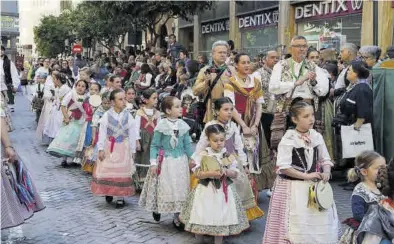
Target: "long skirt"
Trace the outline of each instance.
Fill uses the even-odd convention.
[[[153,138],[153,134],[148,133],[145,129],[141,129],[141,141],[140,139],[141,147],[141,151],[136,153],[136,159],[135,157],[136,167],[136,175],[135,180],[138,182],[135,182],[138,189],[142,189],[143,185],[149,169],[150,165],[150,146]]]
[[[98,160],[94,167],[92,183],[91,184],[91,190],[94,195],[101,196],[109,196],[120,197],[131,196],[135,194],[135,189],[133,184],[132,177],[135,171],[135,167],[128,139],[125,139],[123,142],[114,144],[113,150],[111,154],[111,143],[108,139],[105,145],[107,145],[104,151],[105,157],[103,161]]]
[[[62,111],[55,106],[52,109],[48,119],[45,125],[43,133],[44,135],[45,136],[49,138],[55,138],[57,134],[62,126],[63,120],[63,116]]]
[[[79,120],[72,120],[69,124],[62,127],[55,138],[48,147],[47,152],[54,156],[61,157],[74,157],[76,152],[79,138],[83,124],[81,124]]]
[[[82,163],[84,156],[84,152],[85,148],[90,146],[92,142],[92,130],[91,121],[88,121],[83,124],[80,135],[78,141],[75,157],[73,160],[74,163],[82,164]]]
[[[263,242],[265,244],[338,244],[340,233],[340,227],[335,204],[328,210],[320,211],[315,208],[307,208],[309,193],[309,186],[314,183],[310,181],[288,180],[278,177],[275,182],[273,193],[270,202],[266,227]]]
[[[327,147],[331,159],[336,160],[334,153],[334,131],[332,125],[333,116],[334,116],[333,112],[334,110],[333,105],[330,99],[326,99],[323,103],[324,109],[324,124],[325,128],[324,129],[323,138]]]
[[[5,113],[5,117],[7,124],[8,128],[8,132],[12,132],[14,129],[11,118],[11,113],[10,109],[8,105],[8,99],[7,92],[4,91],[0,93],[0,106],[3,108],[1,108],[4,112]]]
[[[4,229],[14,227],[23,224],[25,220],[26,220],[33,216],[34,212],[37,212],[45,208],[43,203],[33,182],[31,182],[31,186],[33,198],[33,204],[29,207],[22,203],[17,196],[17,195],[10,182],[9,177],[11,173],[14,177],[14,179],[18,179],[15,164],[8,164],[8,171],[6,166],[2,163],[1,166],[1,229]],[[25,167],[22,162],[18,158],[19,162],[17,162]],[[26,172],[28,170],[25,168]],[[29,177],[31,181],[31,177],[29,176]]]
[[[84,154],[84,158],[82,162],[82,170],[86,172],[91,173],[93,172],[94,166],[97,160],[98,154],[98,149],[97,145],[95,145],[86,148]]]
[[[158,176],[149,170],[140,196],[139,205],[143,208],[148,211],[159,213],[177,213],[181,212],[183,206],[186,201],[189,192],[190,174],[187,156],[184,155],[176,158],[170,157],[165,157],[162,163],[160,176]]]
[[[199,184],[189,195],[187,201],[180,215],[180,219],[185,225],[185,230],[196,234],[216,236],[227,236],[240,234],[241,232],[249,227],[248,219],[242,206],[241,201],[232,185],[227,188],[227,202],[222,186],[218,189],[215,188],[211,182],[206,186]]]
[[[48,138],[44,137],[44,133],[45,125],[50,118],[50,115],[53,108],[53,101],[46,99],[45,99],[44,103],[39,119],[36,131],[36,135],[39,141],[45,144],[48,144]]]
[[[259,142],[260,140],[259,149],[259,157],[261,172],[262,173],[258,174],[251,173],[251,177],[253,177],[256,182],[257,187],[258,191],[260,191],[264,189],[268,189],[272,188],[273,185],[276,177],[275,168],[276,167],[275,162],[271,157],[271,153],[268,147],[268,145],[262,126],[260,125],[258,129],[259,129]]]

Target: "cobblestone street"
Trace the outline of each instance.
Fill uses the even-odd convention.
[[[159,223],[153,220],[151,213],[143,211],[138,205],[138,195],[126,199],[126,206],[122,209],[115,209],[115,205],[108,205],[103,197],[94,197],[90,190],[90,182],[91,176],[82,172],[79,168],[60,168],[60,159],[50,156],[45,152],[46,148],[38,143],[35,134],[34,114],[30,109],[29,100],[19,94],[16,98],[16,108],[13,114],[13,120],[16,130],[10,134],[16,150],[29,169],[46,206],[44,210],[37,213],[23,225],[10,230],[2,231],[2,243],[17,244],[77,244],[88,243],[101,244],[114,243],[119,244],[128,243],[165,244],[195,243],[194,237],[189,233],[177,231],[172,225],[172,215],[164,215]],[[251,222],[251,229],[236,237],[225,238],[225,243],[244,244],[261,244],[266,218]],[[350,198],[351,192],[342,190],[338,185],[339,181],[333,183],[338,212],[341,221],[350,216]],[[259,197],[260,206],[267,213],[269,200],[263,191]],[[208,243],[211,239],[204,239]]]

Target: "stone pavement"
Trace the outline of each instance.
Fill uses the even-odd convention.
[[[103,197],[94,197],[90,191],[90,175],[84,173],[78,168],[60,168],[60,160],[45,153],[46,148],[38,143],[35,136],[35,128],[34,115],[30,110],[29,100],[19,95],[16,99],[16,108],[13,114],[13,121],[16,129],[11,135],[14,146],[18,153],[26,164],[46,205],[46,209],[37,213],[23,225],[9,230],[2,231],[2,243],[17,244],[83,244],[87,243],[100,244],[112,243],[117,244],[129,243],[164,244],[191,244],[196,242],[192,234],[180,232],[172,227],[172,215],[163,215],[160,223],[156,223],[149,212],[143,211],[138,205],[138,196],[131,197],[126,199],[126,206],[122,209],[115,209],[115,205],[108,205]],[[252,222],[251,229],[236,237],[225,238],[225,243],[232,244],[261,244],[264,231],[266,217]],[[338,182],[333,182],[336,202],[341,221],[351,215],[349,201],[351,192],[344,191],[337,186]],[[260,207],[267,213],[269,200],[263,191],[259,197]],[[208,242],[212,239],[206,238],[204,241]]]

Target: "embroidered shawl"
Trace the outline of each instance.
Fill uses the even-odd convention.
[[[232,91],[246,97],[247,98],[247,102],[245,111],[246,111],[244,120],[247,125],[250,125],[252,121],[253,117],[255,113],[255,104],[258,99],[263,96],[263,93],[261,83],[258,79],[254,77],[253,81],[254,85],[253,89],[249,92],[244,88],[242,86],[237,79],[233,76],[229,78],[229,83],[225,83],[225,89]]]

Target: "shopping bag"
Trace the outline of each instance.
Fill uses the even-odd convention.
[[[341,130],[342,150],[343,158],[355,158],[357,155],[366,150],[374,150],[372,131],[371,124],[369,123],[361,126],[359,131],[354,129],[354,125],[348,126],[341,126]]]

